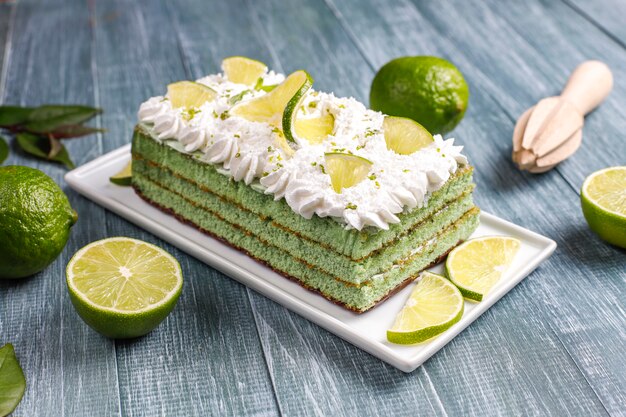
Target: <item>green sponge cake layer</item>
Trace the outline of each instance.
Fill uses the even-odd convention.
[[[293,211],[284,200],[274,201],[272,196],[266,195],[241,182],[234,181],[216,166],[198,160],[202,154],[187,154],[173,148],[180,143],[176,141],[162,142],[153,138],[150,128],[145,125],[138,125],[134,133],[132,150],[134,159],[143,159],[155,164],[154,169],[166,168],[175,175],[190,180],[203,187],[205,191],[218,196],[228,202],[244,208],[251,212],[271,220],[275,225],[302,239],[315,242],[331,251],[358,261],[387,246],[393,245],[421,223],[450,203],[471,190],[472,184],[472,169],[469,165],[459,169],[447,182],[443,187],[431,194],[426,205],[398,215],[402,222],[389,225],[389,230],[380,230],[372,228],[361,230],[351,229],[331,218],[323,218],[316,216],[310,219],[306,219]]]
[[[277,227],[271,218],[258,215],[238,205],[231,203],[216,195],[206,191],[204,187],[174,174],[168,169],[145,160],[136,158],[133,162],[133,177],[138,184],[148,180],[162,188],[182,196],[198,207],[206,211],[220,216],[232,224],[239,225],[243,230],[261,237],[266,241],[300,259],[305,259],[310,264],[338,279],[356,284],[369,281],[371,277],[387,270],[409,255],[414,249],[421,246],[436,235],[441,229],[450,225],[473,206],[470,186],[466,193],[455,200],[447,203],[438,211],[391,244],[356,262],[341,253],[334,253],[318,243],[311,240],[302,239],[285,228]],[[334,259],[329,263],[329,256]],[[277,204],[271,200],[270,204]]]
[[[461,216],[457,221],[441,231],[422,246],[415,249],[410,256],[384,273],[376,276],[365,284],[358,286],[339,280],[310,264],[304,259],[298,258],[264,240],[262,236],[256,236],[236,224],[230,223],[221,216],[207,211],[182,195],[164,188],[140,174],[136,178],[133,174],[133,186],[144,199],[166,211],[172,212],[180,219],[193,225],[199,229],[223,240],[232,246],[246,252],[251,256],[265,263],[278,272],[321,294],[328,299],[357,312],[366,311],[413,279],[417,273],[436,262],[457,244],[468,238],[478,225],[479,210],[474,207]]]

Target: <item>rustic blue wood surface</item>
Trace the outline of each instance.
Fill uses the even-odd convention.
[[[435,2],[412,0],[266,0],[262,1],[146,0],[77,1],[23,0],[0,3],[0,102],[5,104],[82,103],[102,107],[106,112],[95,122],[109,132],[67,143],[77,165],[129,142],[139,103],[149,96],[163,93],[166,83],[217,71],[223,56],[251,55],[284,72],[306,67],[316,80],[316,87],[367,101],[369,86],[376,69],[394,56],[431,54],[448,58],[459,66],[471,86],[471,102],[465,119],[453,133],[464,145],[477,171],[476,202],[486,210],[555,239],[559,246],[553,257],[414,373],[405,375],[72,192],[63,181],[64,168],[31,159],[14,148],[6,164],[24,164],[44,170],[65,189],[80,218],[62,255],[40,275],[18,282],[0,282],[0,344],[13,343],[27,378],[28,388],[15,416],[360,415],[574,415],[626,415],[626,253],[601,242],[587,227],[580,211],[578,190],[587,174],[606,166],[626,164],[626,6],[618,0],[586,1],[581,0],[505,2],[495,0]],[[105,339],[87,327],[74,312],[65,289],[64,267],[75,250],[96,239],[116,235],[134,236],[163,246],[180,260],[187,280],[179,304],[165,322],[145,338],[124,342]],[[583,145],[575,156],[547,174],[535,176],[517,171],[510,161],[510,141],[515,119],[541,97],[558,93],[570,71],[583,59],[603,59],[615,71],[615,89],[607,101],[586,119]]]

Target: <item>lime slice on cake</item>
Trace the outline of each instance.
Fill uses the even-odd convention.
[[[111,183],[122,186],[127,186],[131,185],[132,175],[132,161],[129,161],[125,167],[120,171],[114,175],[109,178]]]
[[[446,259],[446,270],[449,278],[459,289],[465,298],[475,301],[482,301],[483,298],[499,280],[513,260],[520,247],[520,241],[510,237],[494,236],[492,237],[483,237],[469,240],[452,250]]]
[[[87,324],[100,333],[110,338],[131,338],[145,335],[156,327],[173,309],[181,292],[183,280],[180,266],[176,259],[159,247],[139,240],[122,237],[115,237],[94,242],[80,249],[71,259],[66,270],[68,288],[71,300],[79,315]]]
[[[293,129],[290,129],[290,132],[295,132],[296,136],[307,140],[311,144],[319,144],[331,134],[333,133],[335,120],[333,115],[327,114],[319,117],[305,118],[295,116],[296,111],[291,115],[296,118],[295,121],[292,121]]]
[[[335,192],[341,193],[343,188],[348,188],[356,185],[366,178],[371,168],[372,162],[365,158],[352,154],[336,152],[325,153],[325,169],[330,177],[332,186]]]
[[[392,327],[387,332],[388,341],[398,344],[413,344],[422,342],[432,338],[442,333],[461,319],[464,311],[464,302],[462,294],[457,287],[444,277],[428,272],[423,272],[404,307],[398,314]]]
[[[423,126],[411,119],[401,117],[385,116],[383,126],[385,140],[388,149],[402,155],[408,155],[413,153],[420,149],[433,143],[433,136]]]
[[[302,70],[299,70],[289,75],[283,82],[270,92],[257,98],[240,103],[231,109],[230,114],[241,117],[251,121],[268,123],[279,128],[283,128],[283,118],[289,114],[289,119],[295,110],[294,106],[299,102],[301,98],[311,86],[313,82],[309,74]]]
[[[591,229],[605,241],[622,248],[626,248],[626,166],[608,168],[595,172],[588,177],[583,184],[581,192],[581,203],[583,213]]]
[[[191,81],[180,81],[168,85],[167,90],[167,94],[173,108],[196,108],[209,101],[213,101],[217,94],[215,91],[206,85]]]
[[[222,69],[229,81],[236,83],[253,86],[268,69],[266,65],[262,62],[245,57],[239,56],[225,58],[222,62]]]

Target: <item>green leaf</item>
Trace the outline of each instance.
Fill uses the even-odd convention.
[[[50,160],[61,163],[67,168],[71,170],[75,168],[75,165],[71,159],[67,150],[64,145],[61,144],[61,149],[55,157],[50,159]]]
[[[49,157],[52,149],[51,146],[50,139],[47,137],[38,136],[30,133],[23,132],[17,134],[16,137],[17,144],[27,153],[39,158],[56,162],[61,163],[69,169],[73,169],[75,167],[64,145],[59,142],[60,150],[53,157]]]
[[[0,416],[5,416],[11,413],[17,406],[20,402],[24,394],[26,387],[26,382],[24,374],[18,360],[15,355],[14,349],[11,344],[5,344],[0,350]]]
[[[0,136],[0,164],[2,164],[7,158],[9,154],[9,147],[6,139],[2,136]]]
[[[44,138],[28,133],[20,133],[15,136],[17,143],[21,149],[30,154],[40,158],[47,159],[49,154],[50,146],[48,139]]]
[[[35,109],[27,107],[11,106],[0,106],[0,127],[8,127],[17,125],[25,123],[30,117],[34,110]]]
[[[80,124],[92,118],[97,114],[102,113],[100,109],[85,106],[65,105],[45,105],[37,108],[31,113],[27,123],[24,126],[25,129],[34,133],[44,133],[51,132],[62,126]]]
[[[106,131],[105,129],[96,128],[82,125],[78,124],[68,125],[61,126],[57,128],[51,132],[54,137],[58,139],[63,139],[74,138],[91,134],[96,133],[102,133]]]

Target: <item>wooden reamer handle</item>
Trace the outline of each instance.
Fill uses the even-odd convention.
[[[613,77],[611,71],[607,65],[599,61],[592,60],[584,62],[577,67],[569,78],[561,96],[575,106],[581,113],[584,116],[595,108],[607,97],[611,90],[613,85]]]

